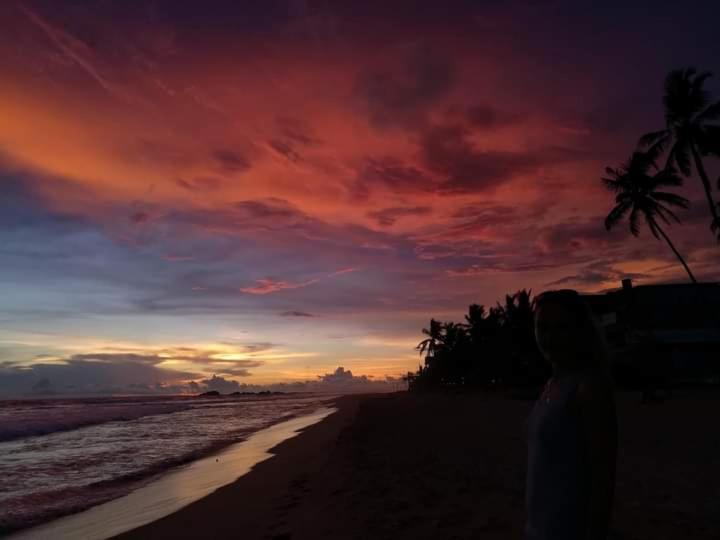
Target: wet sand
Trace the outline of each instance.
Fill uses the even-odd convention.
[[[490,395],[418,395],[396,394],[345,397],[338,400],[339,411],[276,447],[272,458],[262,462],[239,480],[165,518],[117,537],[125,539],[175,538],[312,539],[521,539],[524,516],[525,442],[524,425],[531,403]],[[618,461],[617,497],[611,538],[639,540],[656,539],[715,539],[720,528],[720,432],[713,427],[720,412],[720,396],[717,392],[691,395],[686,392],[663,404],[641,404],[639,393],[618,393],[620,455]]]
[[[102,540],[162,518],[214,492],[219,488],[230,483],[250,471],[255,465],[273,456],[269,451],[281,442],[294,436],[308,426],[318,422],[337,410],[331,407],[323,407],[312,413],[286,420],[256,432],[243,441],[232,445],[216,453],[171,471],[126,495],[77,513],[10,535],[10,540]]]

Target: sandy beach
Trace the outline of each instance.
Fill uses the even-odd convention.
[[[235,482],[165,518],[116,537],[126,539],[175,538],[318,539],[348,538],[521,539],[524,519],[525,425],[531,402],[491,395],[397,394],[349,396],[337,400],[338,412],[274,448],[272,456]],[[639,393],[618,393],[620,447],[612,538],[641,540],[654,539],[715,539],[720,528],[720,472],[720,432],[709,428],[720,411],[720,394],[683,391],[665,403],[640,404]]]

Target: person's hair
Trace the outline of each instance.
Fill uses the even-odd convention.
[[[561,307],[571,314],[581,335],[580,342],[586,345],[586,350],[588,361],[585,367],[590,371],[611,378],[611,373],[609,352],[603,331],[588,304],[577,291],[570,289],[561,289],[559,290],[548,290],[536,296],[533,301],[533,313],[536,318],[540,309],[545,306],[552,305]]]

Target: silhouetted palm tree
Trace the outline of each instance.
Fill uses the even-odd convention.
[[[468,307],[468,313],[469,314],[465,315],[466,325],[469,328],[480,327],[485,317],[485,309],[483,305],[473,304]]]
[[[469,346],[470,342],[466,329],[464,325],[452,322],[448,322],[444,324],[444,329],[442,343],[442,353],[441,382],[447,382],[453,384],[466,384],[468,375],[471,370],[471,363],[473,359],[470,353]]]
[[[422,333],[428,337],[420,342],[415,348],[419,351],[421,355],[427,351],[427,356],[432,357],[437,351],[439,346],[442,341],[443,337],[442,333],[444,324],[431,318],[429,329],[422,328]]]
[[[631,233],[637,237],[639,233],[638,217],[643,215],[653,235],[658,239],[662,236],[685,268],[692,282],[697,282],[688,266],[656,219],[658,217],[667,224],[670,224],[669,218],[679,223],[680,219],[664,204],[685,208],[689,205],[687,199],[672,193],[657,190],[661,187],[681,186],[682,179],[671,165],[653,175],[650,174],[650,169],[656,167],[651,155],[641,152],[635,152],[627,163],[619,168],[605,168],[609,178],[601,178],[607,188],[617,194],[615,198],[616,205],[605,218],[605,226],[608,231],[623,219],[629,211],[629,225]]]
[[[711,104],[711,96],[703,87],[706,80],[712,75],[708,72],[698,73],[693,67],[682,70],[673,70],[667,76],[664,83],[665,89],[663,99],[666,125],[665,129],[645,134],[639,141],[639,145],[643,148],[649,147],[652,155],[658,155],[670,146],[667,158],[667,165],[676,165],[683,175],[689,177],[691,173],[691,157],[702,182],[712,218],[711,227],[720,242],[720,218],[712,196],[712,186],[705,169],[701,156],[708,155],[720,156],[720,125],[709,123],[720,118],[720,101]],[[720,178],[717,186],[720,188]]]

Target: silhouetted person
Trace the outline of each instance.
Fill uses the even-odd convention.
[[[527,518],[525,540],[606,540],[609,529],[614,492],[617,445],[617,425],[614,397],[604,340],[587,305],[574,290],[560,290],[544,292],[535,299],[534,315],[536,339],[542,355],[552,365],[553,373],[535,404],[528,420],[528,463],[526,493]]]

